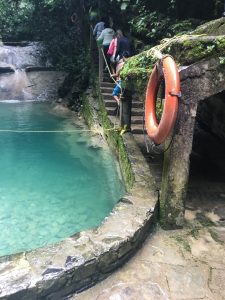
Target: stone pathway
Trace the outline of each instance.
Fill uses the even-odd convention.
[[[155,230],[147,239],[135,256],[131,259],[121,268],[112,274],[105,280],[93,287],[79,294],[74,295],[68,298],[75,300],[164,300],[168,299],[175,300],[220,300],[225,299],[225,187],[223,181],[219,183],[219,178],[215,180],[207,177],[205,171],[202,178],[198,170],[194,170],[191,175],[187,196],[186,211],[186,224],[184,230],[170,231],[164,231],[158,226]],[[156,155],[153,153],[147,153],[142,134],[133,134],[141,149],[155,176],[158,184],[160,186],[162,167],[162,155]],[[103,97],[109,110],[109,115],[113,115],[113,111],[109,107],[113,107],[112,99],[109,99],[109,87],[111,90],[112,85],[106,83],[108,90],[104,88],[104,82],[102,87]],[[208,174],[218,174],[217,170],[210,170]],[[202,173],[202,165],[208,164],[208,160],[207,163],[201,163],[199,169]],[[135,120],[133,116],[133,124],[132,128],[135,128]],[[143,121],[138,117],[137,124]],[[193,166],[198,166],[195,161]],[[209,143],[202,147],[208,147]],[[225,162],[224,164],[224,175],[225,173]]]
[[[142,247],[133,258],[117,271],[105,280],[88,290],[74,296],[70,299],[79,300],[161,300],[196,299],[220,300],[225,299],[225,248],[223,243],[225,242],[225,228],[210,227],[206,228],[196,224],[188,223],[186,229],[177,231],[164,231],[158,227],[152,235],[150,235]]]

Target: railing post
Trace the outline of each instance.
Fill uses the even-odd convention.
[[[131,130],[131,120],[132,102],[132,95],[131,91],[126,90],[125,89],[121,98],[120,105],[120,124],[121,128],[127,127],[126,128],[126,130],[129,131]]]
[[[101,48],[98,48],[99,54],[99,82],[102,82],[103,80],[103,68],[104,64],[102,51]]]

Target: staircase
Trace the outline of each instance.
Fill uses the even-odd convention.
[[[144,115],[143,102],[139,100],[134,100],[133,98],[132,104],[131,127],[131,131],[135,140],[139,147],[145,158],[147,163],[151,165],[151,169],[152,171],[159,189],[160,189],[162,170],[163,154],[159,155],[155,155],[151,150],[149,154],[147,151],[145,141],[143,133],[143,115]],[[111,94],[115,86],[115,84],[109,76],[108,72],[104,71],[103,77],[103,81],[100,83],[100,87],[102,96],[108,116],[112,123],[119,124],[119,118],[115,111],[117,106],[116,102]],[[144,133],[147,134],[145,128]]]
[[[108,73],[108,70],[107,72],[105,71],[103,75],[103,80],[100,84],[100,87],[103,100],[105,104],[106,110],[110,119],[115,118],[116,116],[116,106],[117,108],[116,102],[112,96],[112,92],[115,86],[115,84],[110,77]],[[141,101],[135,100],[136,101],[132,101],[132,108],[131,127],[131,131],[134,135],[138,135],[143,134],[143,112],[144,114],[143,108],[143,104]]]

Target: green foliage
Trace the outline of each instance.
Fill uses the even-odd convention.
[[[149,55],[147,51],[145,51],[141,53],[128,59],[125,64],[121,72],[121,76],[123,85],[123,87],[131,90],[135,90],[142,97],[145,92],[147,83],[150,75],[152,71],[154,65],[157,60],[157,59]]]
[[[219,57],[220,64],[223,65],[225,64],[225,57]]]
[[[34,10],[34,6],[33,3],[27,0],[18,1],[8,0],[10,1],[0,0],[0,20],[1,36],[5,39],[9,40],[13,38],[13,35],[17,40],[21,37],[29,38],[31,34],[31,29],[29,26],[29,21]]]
[[[194,38],[194,36],[191,37],[185,36],[182,41],[182,37],[178,44],[175,42],[168,47],[165,51],[175,56],[177,60],[180,64],[185,65],[189,65],[204,58],[212,56],[216,56],[223,57],[225,54],[225,37],[217,37],[210,39],[202,37],[198,37]]]
[[[143,7],[139,8],[139,14],[134,17],[134,18],[128,22],[131,26],[131,30],[134,35],[140,37],[147,43],[152,45],[157,43],[163,38],[171,37],[177,34],[181,34],[188,31],[192,30],[195,26],[192,21],[188,20],[177,20],[156,11],[150,13]]]

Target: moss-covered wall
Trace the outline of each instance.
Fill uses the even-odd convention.
[[[225,23],[224,16],[223,18],[217,19],[204,24],[200,26],[192,33],[197,34],[216,35],[225,35]]]
[[[111,123],[108,117],[101,95],[98,84],[96,81],[92,91],[94,93],[94,97],[95,101],[98,100],[98,121],[101,125],[103,129],[105,137],[107,141],[113,150],[117,154],[120,164],[122,173],[126,187],[129,191],[132,187],[134,182],[134,175],[132,169],[125,146],[123,140],[122,136],[120,135],[120,131],[114,128],[114,124]],[[91,128],[95,125],[94,112],[94,108],[89,100],[93,97],[90,93],[83,96],[83,115],[89,127]]]
[[[173,56],[179,67],[180,66],[185,66],[190,65],[205,58],[209,58],[216,56],[220,58],[222,64],[225,62],[225,17],[205,24],[197,29],[197,30],[188,35],[178,36],[168,39],[163,40],[160,45],[150,49],[128,59],[121,73],[124,88],[130,89],[140,95],[144,95],[146,88],[148,79],[155,63],[158,59],[155,54],[161,52],[162,56],[168,54]],[[221,35],[215,34],[218,28]]]
[[[104,131],[105,136],[108,142],[112,147],[117,154],[118,156],[122,172],[123,177],[127,188],[129,190],[133,185],[134,181],[134,177],[131,166],[123,140],[121,134],[120,136],[120,131],[114,129],[114,124],[111,123],[109,119],[103,102],[101,96],[100,92],[98,97],[99,103],[99,115]]]
[[[82,101],[83,105],[82,110],[82,114],[86,122],[89,127],[89,129],[90,127],[91,129],[94,124],[94,120],[91,106],[88,98],[88,94],[83,94],[82,97]]]

